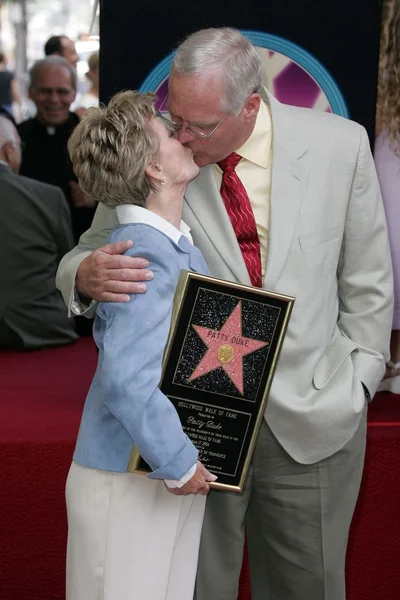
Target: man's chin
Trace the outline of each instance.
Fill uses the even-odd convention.
[[[200,167],[200,168],[208,165],[211,164],[211,160],[206,156],[202,155],[198,155],[194,154],[193,159],[197,166]]]

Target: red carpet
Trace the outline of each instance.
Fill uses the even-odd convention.
[[[83,403],[97,360],[93,342],[89,339],[82,339],[75,345],[58,349],[21,354],[0,352],[0,581],[0,600],[63,600],[66,527],[64,500],[64,485],[71,458]],[[377,396],[370,407],[367,458],[363,484],[350,538],[347,564],[348,600],[398,600],[400,587],[400,397],[388,394]],[[245,560],[241,581],[240,600],[250,600],[248,572]]]

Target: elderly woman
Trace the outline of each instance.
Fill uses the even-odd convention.
[[[181,269],[209,272],[200,251],[192,245],[188,227],[181,220],[184,193],[187,185],[198,173],[191,151],[183,146],[155,114],[152,94],[142,94],[128,91],[115,95],[107,108],[90,108],[70,138],[69,149],[75,172],[83,189],[98,200],[115,208],[120,225],[110,236],[109,242],[135,240],[127,254],[146,258],[155,276],[144,295],[133,295],[128,303],[102,303],[98,304],[94,327],[94,337],[99,351],[98,366],[87,397],[66,489],[69,532],[67,558],[67,600],[192,600],[199,542],[208,482],[216,479],[197,460],[197,451],[183,431],[176,411],[158,387],[161,374],[162,356],[169,329],[174,292]],[[126,472],[133,444],[153,470],[147,477]]]

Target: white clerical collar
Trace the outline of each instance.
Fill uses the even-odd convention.
[[[177,244],[183,234],[193,245],[192,237],[190,233],[190,229],[186,223],[181,219],[180,230],[179,230],[169,222],[155,213],[143,207],[130,204],[116,206],[117,217],[120,224],[140,223],[147,224],[162,232]]]

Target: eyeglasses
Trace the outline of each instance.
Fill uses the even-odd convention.
[[[183,123],[178,123],[166,117],[160,112],[158,112],[157,115],[163,122],[170,131],[174,131],[177,136],[181,130],[185,131],[194,137],[198,139],[209,140],[215,132],[229,116],[228,114],[213,128],[211,132],[205,133],[201,129],[212,127],[212,126],[202,128],[194,126],[190,124],[184,126]]]

